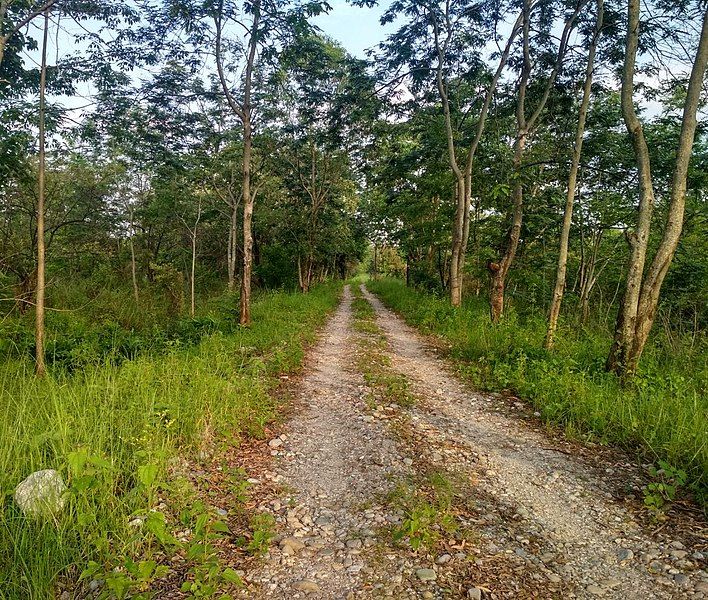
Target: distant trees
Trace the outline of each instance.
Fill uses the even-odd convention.
[[[355,58],[314,29],[307,20],[328,7],[322,2],[199,0],[134,3],[123,0],[31,2],[0,0],[0,282],[23,313],[34,304],[41,327],[45,252],[50,305],[53,274],[85,274],[97,264],[126,283],[137,306],[149,300],[152,288],[168,290],[173,314],[189,296],[189,314],[198,315],[200,288],[239,290],[239,322],[248,324],[253,286],[293,286],[307,292],[315,282],[332,275],[345,276],[371,243],[378,273],[382,258],[410,283],[441,289],[457,307],[467,296],[489,298],[490,318],[496,322],[520,304],[548,315],[545,345],[550,350],[567,314],[581,326],[617,319],[606,367],[622,377],[632,376],[662,304],[673,306],[670,321],[684,322],[690,312],[694,329],[705,324],[698,303],[704,254],[699,235],[704,218],[706,142],[700,119],[706,68],[706,6],[696,2],[650,4],[670,26],[647,24],[637,2],[594,1],[528,0],[394,0],[382,19],[397,26],[372,62]],[[48,8],[49,41],[59,16],[93,23],[77,36],[58,30],[58,64],[33,65],[22,52],[42,50],[36,27]],[[55,97],[74,94],[78,81],[90,84],[95,105],[65,111]],[[660,298],[666,285],[673,297]]]

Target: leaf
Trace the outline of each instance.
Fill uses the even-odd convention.
[[[138,576],[140,580],[145,582],[149,581],[153,574],[157,565],[155,561],[143,561],[139,564],[138,571]]]
[[[149,464],[138,467],[138,479],[143,486],[147,488],[151,488],[154,484],[157,477],[158,469],[157,465],[152,464]]]
[[[243,585],[242,579],[236,571],[231,568],[226,568],[222,573],[222,578],[227,582],[239,586]]]
[[[229,533],[230,531],[229,526],[228,528],[227,524],[222,521],[215,521],[212,525],[212,527],[213,531],[223,533]]]
[[[89,561],[87,567],[82,571],[78,581],[82,581],[89,578],[93,576],[100,571],[101,567],[97,562],[93,561]]]

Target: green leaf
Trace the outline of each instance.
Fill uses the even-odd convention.
[[[151,488],[155,482],[157,476],[158,470],[157,465],[152,464],[149,464],[138,467],[138,479],[142,485],[147,488]]]
[[[231,568],[226,568],[222,573],[222,577],[225,581],[234,585],[238,585],[239,586],[244,585],[241,578],[236,571]]]

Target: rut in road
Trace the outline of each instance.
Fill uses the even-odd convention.
[[[602,475],[583,461],[557,451],[550,440],[518,420],[498,413],[494,396],[471,392],[448,371],[444,362],[426,349],[420,337],[362,286],[363,295],[375,309],[379,333],[354,328],[351,288],[346,286],[340,306],[323,331],[298,390],[297,410],[284,436],[271,442],[284,492],[265,507],[278,521],[279,533],[261,568],[247,576],[246,598],[595,598],[702,598],[708,586],[703,554],[685,549],[678,540],[655,541],[605,489]],[[413,551],[407,544],[393,540],[391,535],[409,515],[389,500],[400,481],[418,481],[421,473],[433,470],[459,474],[474,486],[465,489],[464,509],[456,509],[455,517],[464,530],[463,542],[442,539],[434,549]],[[361,349],[382,341],[392,369],[405,377],[417,402],[412,406],[371,406],[371,392],[360,371]]]

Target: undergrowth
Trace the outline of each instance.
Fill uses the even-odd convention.
[[[192,597],[206,597],[221,584],[237,585],[236,573],[214,565],[214,543],[226,533],[223,522],[204,507],[192,506],[183,514],[183,523],[172,523],[159,501],[169,496],[176,483],[168,478],[168,467],[178,455],[194,455],[217,439],[236,444],[243,436],[259,436],[275,414],[276,403],[271,392],[281,374],[299,369],[306,344],[314,339],[316,330],[336,303],[341,285],[328,283],[305,294],[280,292],[261,295],[252,305],[253,326],[224,332],[217,329],[191,344],[166,345],[161,352],[140,353],[119,365],[84,363],[81,369],[52,368],[44,379],[34,378],[32,360],[24,356],[5,361],[0,367],[0,544],[0,599],[53,599],[58,580],[77,581],[84,571],[83,586],[100,575],[115,597],[125,594],[147,598],[151,581],[164,575],[160,560],[177,548],[173,528],[188,526],[195,534],[186,551],[191,565],[188,594]],[[35,470],[56,468],[68,484],[67,507],[56,519],[31,519],[24,517],[12,498],[16,485]],[[259,552],[269,537],[268,523],[252,523],[258,536],[252,540],[252,551]]]

